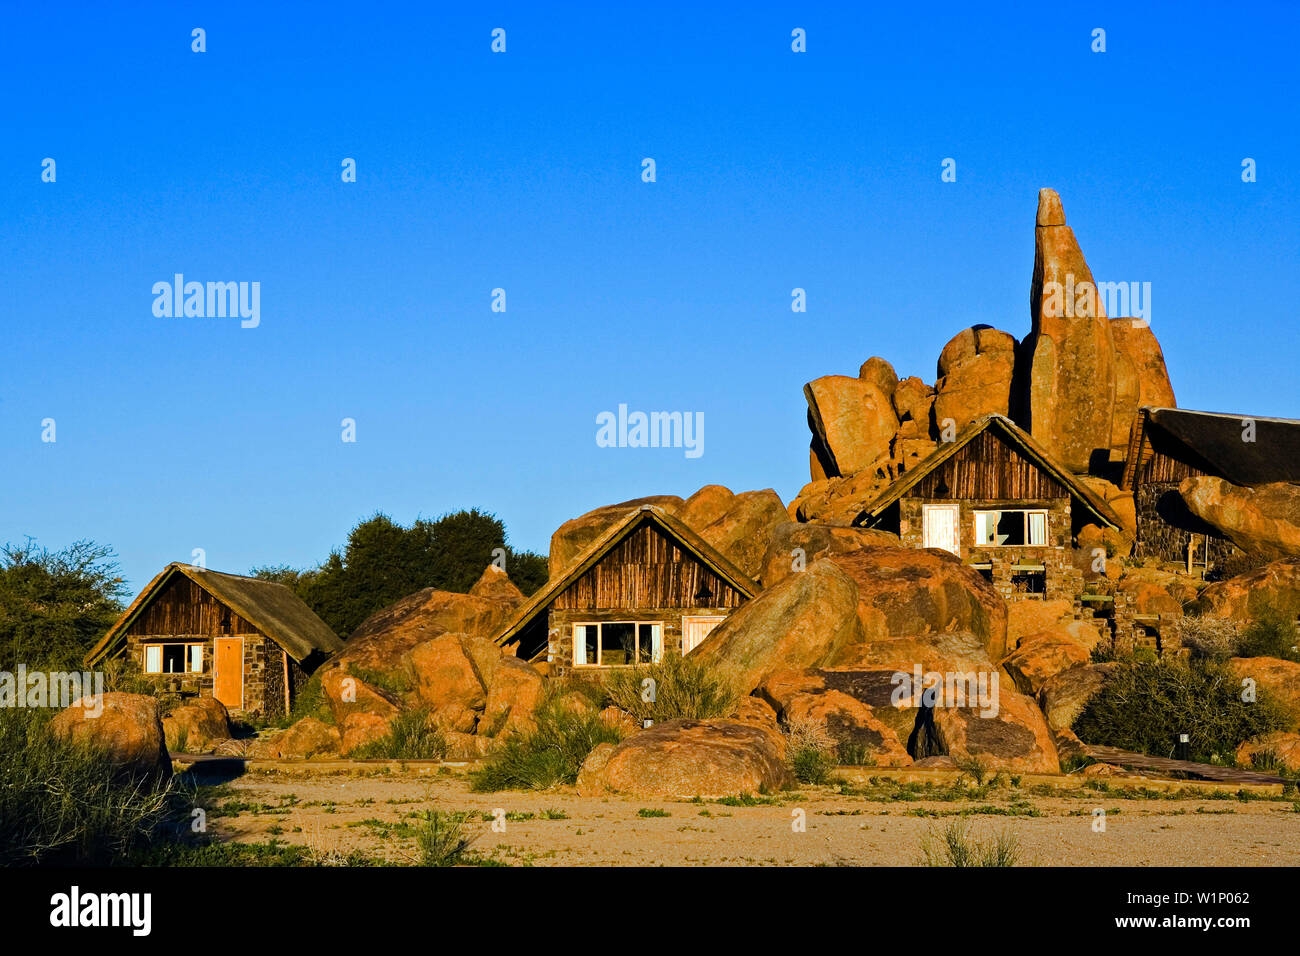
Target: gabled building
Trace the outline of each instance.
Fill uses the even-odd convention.
[[[233,713],[279,716],[289,711],[299,689],[314,669],[344,644],[326,624],[286,586],[265,580],[217,572],[173,562],[150,582],[86,657],[86,664],[93,667],[110,658],[126,658],[162,695],[216,697]]]
[[[1120,521],[1103,500],[1053,458],[1026,433],[1005,416],[991,413],[966,426],[954,441],[941,444],[864,508],[856,524],[896,532],[904,546],[950,550],[986,576],[1006,598],[1075,599],[1082,590],[1082,574],[1073,563],[1074,536],[1087,523],[1117,529]]]
[[[495,638],[498,644],[515,648],[518,658],[549,663],[552,674],[579,673],[597,674],[607,669],[659,661],[665,653],[688,654],[721,620],[757,593],[757,585],[685,524],[656,506],[643,504],[612,525],[565,569],[526,602]]]
[[[1188,477],[1214,476],[1242,486],[1279,482],[1300,482],[1300,421],[1159,407],[1140,408],[1132,425],[1121,487],[1133,492],[1138,523],[1135,556],[1184,563],[1191,568],[1210,569],[1241,555],[1232,542],[1190,512],[1179,493],[1179,484]]]

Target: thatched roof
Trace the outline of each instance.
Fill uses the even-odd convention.
[[[645,504],[634,509],[612,525],[573,561],[567,569],[552,579],[519,608],[508,624],[493,638],[497,644],[504,644],[516,636],[561,593],[593,566],[623,539],[645,523],[653,524],[726,582],[750,599],[759,591],[756,584],[683,522],[656,506]]]
[[[986,415],[967,426],[957,440],[943,443],[932,453],[908,471],[867,506],[859,520],[864,522],[881,514],[887,507],[896,502],[925,477],[953,456],[984,431],[991,429],[997,432],[1024,456],[1067,488],[1073,498],[1103,526],[1119,528],[1119,519],[1104,501],[1059,463],[1026,432],[1005,416],[994,413]]]
[[[1140,410],[1135,425],[1136,446],[1130,455],[1123,482],[1125,487],[1133,487],[1139,467],[1149,456],[1155,444],[1163,453],[1239,485],[1250,485],[1274,482],[1300,483],[1300,421],[1285,419],[1160,407],[1148,407]],[[1254,442],[1242,440],[1248,422],[1254,422]]]
[[[294,660],[301,662],[316,652],[333,653],[343,647],[343,642],[288,586],[266,580],[213,571],[179,563],[171,563],[148,584],[106,634],[86,656],[86,664],[93,664],[115,650],[125,637],[125,631],[150,601],[175,574],[182,574],[251,623],[285,650]]]

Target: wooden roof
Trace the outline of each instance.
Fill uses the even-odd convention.
[[[516,636],[561,593],[598,562],[617,544],[643,524],[653,524],[727,583],[748,598],[753,598],[759,589],[755,583],[684,523],[656,505],[641,505],[616,522],[574,560],[568,568],[551,580],[519,609],[511,620],[494,639],[497,644],[504,644]]]
[[[1005,416],[994,413],[985,416],[968,425],[956,441],[943,443],[933,452],[892,484],[865,508],[861,520],[877,517],[889,506],[896,502],[924,478],[956,454],[980,434],[990,429],[997,432],[1023,455],[1058,481],[1102,524],[1114,528],[1119,528],[1119,519],[1104,501],[1059,463],[1026,432]]]
[[[209,570],[175,562],[170,564],[149,583],[85,658],[87,665],[93,664],[117,648],[131,624],[152,599],[175,574],[184,575],[237,613],[300,662],[316,651],[331,653],[343,648],[343,642],[288,586],[270,581]]]
[[[1275,482],[1300,483],[1300,421],[1285,419],[1160,407],[1143,407],[1138,413],[1131,431],[1129,451],[1121,486],[1133,489],[1143,466],[1155,450],[1152,446],[1152,437],[1172,439],[1161,450],[1241,486]],[[1246,421],[1255,423],[1255,441],[1242,441]],[[1170,445],[1183,448],[1184,454],[1169,450]]]

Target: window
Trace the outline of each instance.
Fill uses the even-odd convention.
[[[150,674],[191,673],[201,673],[203,669],[203,644],[176,644],[147,644],[144,649],[144,672]]]
[[[922,505],[922,525],[923,547],[943,549],[960,555],[960,543],[958,534],[959,520],[959,505]]]
[[[1043,546],[1047,544],[1047,512],[1043,510],[1010,509],[997,511],[975,511],[975,540],[978,546]]]
[[[599,622],[574,624],[574,666],[626,666],[660,661],[662,653],[662,624],[643,622]]]

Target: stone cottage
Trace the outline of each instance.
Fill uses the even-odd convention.
[[[498,644],[514,648],[519,659],[548,663],[552,674],[578,673],[598,676],[609,669],[659,661],[665,653],[689,654],[715,626],[759,590],[754,582],[682,522],[655,505],[642,505],[617,521],[521,607],[495,638]]]
[[[173,562],[151,581],[88,654],[85,663],[94,668],[109,658],[125,658],[151,683],[160,696],[217,698],[234,714],[259,714],[270,718],[289,712],[297,692],[314,668],[344,644],[326,624],[284,584],[219,572]]]

